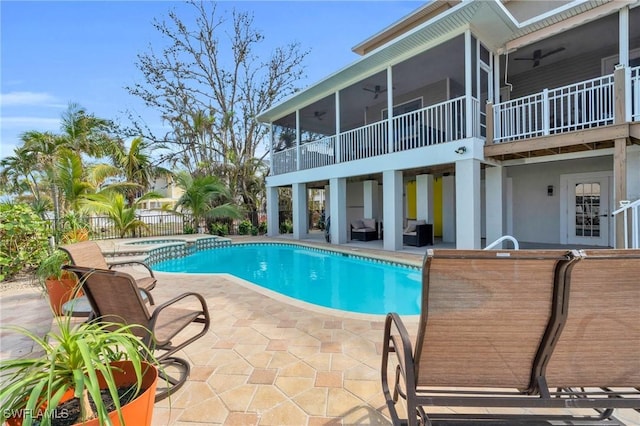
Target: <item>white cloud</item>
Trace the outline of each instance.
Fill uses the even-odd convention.
[[[55,97],[47,93],[41,92],[17,91],[0,94],[0,104],[5,107],[8,106],[27,106],[60,107],[64,107],[65,105],[60,103]]]
[[[60,129],[60,118],[25,117],[0,117],[0,126],[4,129],[31,129],[41,131],[52,131]]]

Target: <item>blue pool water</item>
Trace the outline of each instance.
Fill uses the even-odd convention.
[[[395,312],[405,315],[420,314],[421,275],[418,269],[377,262],[328,251],[321,251],[293,245],[275,244],[238,244],[213,249],[197,251],[189,256],[163,261],[153,265],[154,270],[167,272],[198,273],[228,273],[258,285],[296,299],[323,306],[357,313],[380,314]]]

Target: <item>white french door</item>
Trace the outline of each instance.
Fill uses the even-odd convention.
[[[610,174],[604,173],[593,173],[589,174],[565,175],[566,210],[566,243],[571,244],[578,244],[598,246],[611,246],[610,231],[612,220],[610,216],[611,194],[611,186],[612,178]]]

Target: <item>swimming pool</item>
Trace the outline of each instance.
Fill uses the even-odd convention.
[[[321,306],[353,312],[371,314],[385,314],[393,311],[405,315],[420,314],[421,277],[419,269],[351,256],[341,253],[288,244],[270,243],[252,244],[248,243],[197,251],[187,256],[163,261],[153,264],[152,268],[157,271],[190,273],[228,273],[258,285],[293,298]]]

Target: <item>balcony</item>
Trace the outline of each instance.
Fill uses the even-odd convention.
[[[490,126],[488,146],[494,148],[499,145],[509,145],[511,151],[517,151],[521,145],[513,145],[507,143],[528,141],[545,136],[560,136],[570,133],[600,128],[627,121],[640,122],[640,67],[632,67],[622,78],[629,101],[625,104],[626,117],[616,117],[616,80],[613,73],[599,77],[543,91],[497,104],[490,108],[487,113],[490,117],[487,124],[478,99],[471,97],[469,103],[472,113],[466,114],[467,98],[462,96],[413,111],[342,132],[337,135],[324,136],[272,154],[272,174],[277,175],[322,167],[451,142],[471,137],[484,138],[487,131],[486,126]],[[389,125],[392,126],[392,143],[389,143]],[[484,154],[491,156],[495,154],[491,151]],[[467,119],[472,121],[467,128]]]
[[[391,118],[392,134],[392,143],[389,143],[389,120],[383,120],[343,132],[305,143],[297,147],[287,148],[271,154],[272,174],[276,175],[353,161],[450,142],[471,137],[479,137],[484,131],[481,127],[479,100],[470,97],[471,114],[467,114],[467,98],[463,96],[414,111],[396,116]],[[467,127],[467,118],[471,119],[471,125]]]

